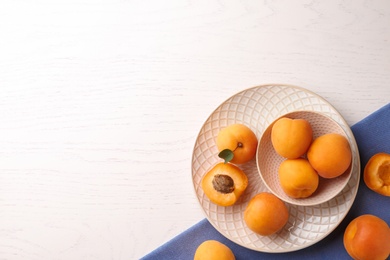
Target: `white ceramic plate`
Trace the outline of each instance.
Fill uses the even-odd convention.
[[[222,235],[241,246],[257,251],[277,253],[295,251],[312,245],[326,237],[339,225],[350,209],[356,197],[360,176],[360,160],[357,145],[351,130],[341,115],[325,100],[314,93],[295,86],[274,84],[250,88],[236,94],[224,102],[211,114],[202,127],[196,140],[192,158],[192,176],[195,193],[208,220]],[[204,174],[208,171],[218,162],[223,161],[218,156],[218,151],[215,141],[219,131],[223,128],[234,123],[243,123],[252,129],[258,138],[275,119],[283,115],[298,110],[307,110],[321,112],[339,123],[346,133],[351,145],[353,156],[353,170],[349,182],[339,194],[331,200],[315,206],[295,206],[287,203],[290,216],[288,222],[282,230],[272,236],[261,236],[248,229],[243,218],[243,213],[250,199],[259,192],[269,191],[261,180],[256,165],[256,159],[240,166],[248,176],[249,184],[246,191],[234,206],[224,207],[213,204],[205,195],[201,187],[201,180]]]

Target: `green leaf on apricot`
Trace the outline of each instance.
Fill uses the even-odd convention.
[[[225,149],[221,151],[218,155],[220,158],[224,159],[225,162],[223,163],[227,163],[229,162],[233,159],[234,155],[233,151],[232,151],[229,149]]]

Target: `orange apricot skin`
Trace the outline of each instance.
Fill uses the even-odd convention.
[[[390,255],[390,229],[387,223],[380,218],[369,214],[362,215],[352,220],[348,225],[344,233],[343,241],[346,251],[353,259],[366,260],[384,260]]]
[[[216,164],[213,168],[204,175],[201,182],[201,186],[206,196],[214,203],[220,206],[230,206],[236,203],[236,202],[244,192],[248,185],[248,179],[245,173],[237,166],[233,164],[229,163],[225,163],[221,162]],[[212,183],[214,176],[221,174],[230,176],[233,180],[234,184],[234,188],[233,192],[229,193],[221,193],[215,189]]]
[[[233,253],[229,247],[222,243],[218,241],[214,240],[207,240],[205,241],[199,245],[195,252],[194,256],[194,260],[235,260],[235,257]]]
[[[343,174],[349,167],[351,163],[352,159],[352,151],[347,138],[342,135],[334,133],[331,133],[320,136],[313,141],[307,152],[307,157],[310,163],[320,176],[324,178],[335,178]]]
[[[364,169],[364,181],[368,188],[382,195],[386,196],[390,196],[390,154],[384,153],[377,153],[372,156],[367,163]]]
[[[310,196],[317,190],[319,183],[319,177],[317,173],[306,159],[300,158],[296,159],[288,159],[282,162],[279,166],[278,173],[280,184],[283,190],[289,197],[296,198],[306,198]]]
[[[307,120],[303,119],[280,118],[276,121],[272,127],[271,134],[271,141],[276,152],[281,156],[285,158],[291,159],[295,159],[300,157],[305,154],[309,147],[312,141],[313,137],[313,132],[310,124]]]
[[[244,212],[244,220],[249,229],[258,234],[264,236],[271,235],[277,232],[283,228],[286,224],[289,217],[289,213],[287,208],[283,201],[271,193],[265,192],[261,192],[253,197],[249,202]]]
[[[217,137],[216,142],[219,151],[226,149],[233,151],[234,157],[230,162],[236,164],[242,164],[247,162],[254,158],[256,153],[258,140],[254,132],[248,127],[242,124],[232,124],[220,130]],[[239,146],[240,143],[243,146]]]

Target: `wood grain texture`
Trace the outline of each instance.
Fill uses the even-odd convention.
[[[317,93],[334,105],[351,125],[390,101],[390,2],[384,0],[364,1],[122,1],[101,0],[63,1],[59,0],[17,1],[4,0],[0,5],[0,259],[137,259],[167,241],[204,217],[193,191],[190,170],[192,150],[197,135],[204,121],[219,104],[237,92],[256,85],[270,83],[287,83],[301,86]]]

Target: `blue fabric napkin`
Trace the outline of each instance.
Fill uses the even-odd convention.
[[[390,226],[390,197],[386,197],[378,194],[368,189],[363,180],[363,171],[366,164],[370,157],[376,153],[381,152],[390,153],[390,103],[389,103],[362,120],[351,127],[358,145],[361,162],[361,179],[356,199],[346,217],[336,229],[329,235],[317,243],[307,248],[292,252],[282,253],[266,253],[254,251],[243,247],[229,240],[223,236],[205,219],[196,224],[142,258],[142,260],[152,260],[156,259],[161,260],[192,260],[196,249],[203,241],[212,239],[217,240],[225,244],[232,250],[235,255],[237,260],[264,259],[287,259],[291,260],[296,259],[351,259],[344,248],[343,241],[343,236],[346,226],[355,218],[363,214],[372,214],[384,219]]]

